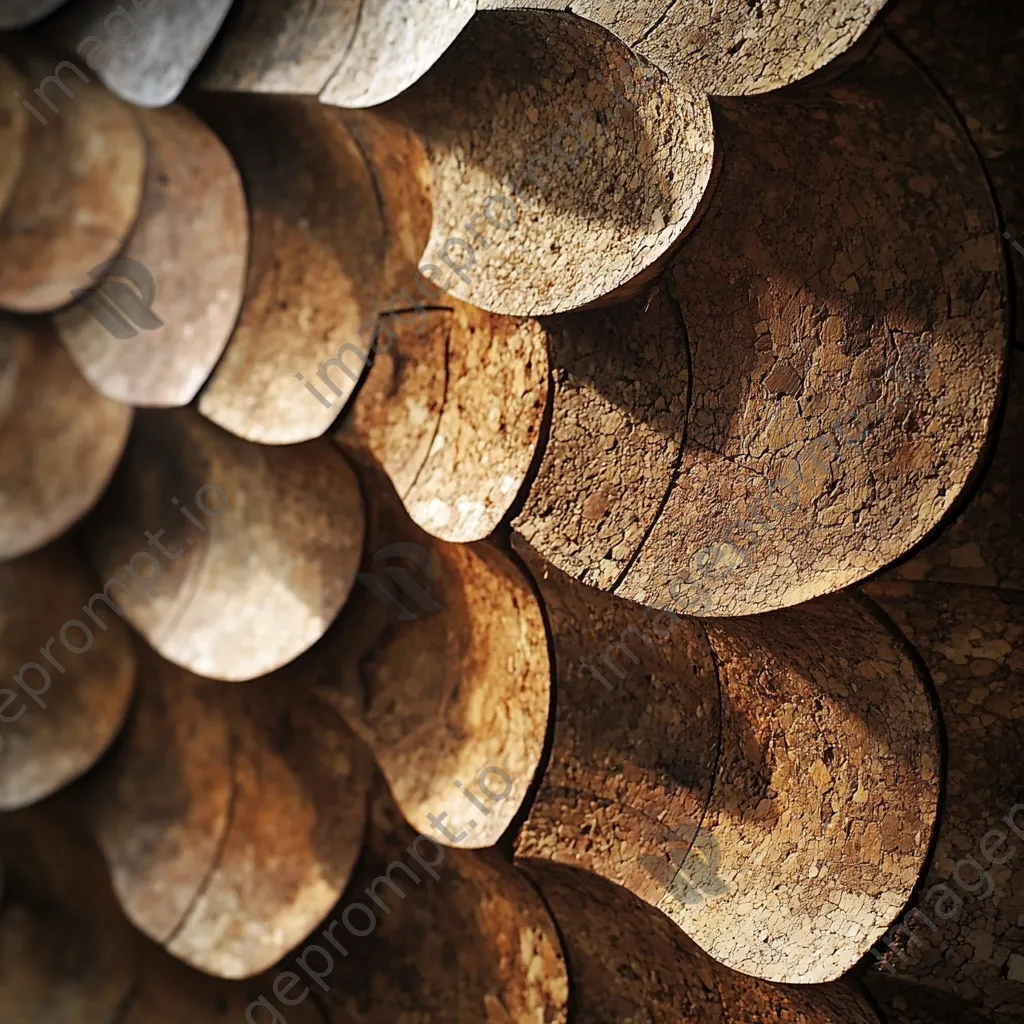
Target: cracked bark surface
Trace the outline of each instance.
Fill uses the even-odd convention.
[[[1007,345],[1005,274],[986,180],[955,120],[924,77],[888,43],[870,61],[825,86],[772,99],[719,102],[724,160],[718,187],[697,230],[682,245],[666,278],[687,325],[693,381],[686,445],[677,486],[617,593],[646,604],[666,604],[669,581],[683,580],[677,610],[711,616],[746,614],[791,605],[859,581],[907,552],[943,519],[975,471],[993,428]]]
[[[691,225],[710,180],[714,154],[713,128],[706,98],[670,87],[656,70],[599,27],[566,14],[535,12],[486,12],[480,14],[416,88],[390,108],[424,140],[433,173],[434,221],[424,259],[439,268],[433,280],[455,297],[496,313],[529,316],[569,310],[616,291],[650,268]]]
[[[880,965],[868,977],[868,984],[886,1006],[900,999],[916,1002],[919,985],[955,997],[981,1016],[1003,1022],[1021,1018],[1024,1008],[1024,889],[1020,868],[1024,847],[1024,788],[1019,769],[1019,754],[1024,738],[1024,714],[1019,701],[1024,675],[1024,594],[981,587],[924,582],[874,581],[864,591],[882,607],[920,653],[934,681],[942,707],[948,745],[945,801],[934,853],[914,904],[921,916],[912,916],[886,956],[892,975]]]
[[[516,842],[516,855],[580,867],[614,881],[665,913],[720,963],[753,976],[779,982],[819,983],[835,980],[859,961],[908,899],[925,862],[936,813],[940,775],[937,725],[923,679],[880,622],[857,600],[838,596],[761,617],[704,622],[637,606],[579,584],[540,560],[520,542],[513,542],[540,587],[555,652],[556,696],[553,748],[539,790]],[[601,636],[611,641],[597,662]]]
[[[564,938],[574,998],[574,1020],[580,1024],[603,1024],[610,1021],[642,1020],[646,1024],[742,1024],[758,1021],[792,1024],[877,1024],[879,1018],[853,985],[786,986],[769,983],[734,972],[716,963],[682,934],[668,919],[624,889],[606,880],[565,866],[537,860],[520,861],[521,868],[541,892]]]
[[[1019,6],[1011,0],[995,0],[979,5],[966,0],[899,0],[886,17],[885,26],[918,57],[955,103],[984,161],[1010,238],[1006,240],[1006,250],[1014,271],[1018,303],[1024,294],[1024,254],[1012,242],[1024,243],[1024,144],[1020,132],[1021,104],[1019,97],[1024,84],[1024,59],[1021,55],[1024,30],[1019,17]],[[1024,347],[1024,321],[1018,314],[1015,326],[1016,345]]]
[[[28,660],[45,666],[48,683],[40,671],[23,672],[20,677],[37,696],[32,698],[26,690],[3,689],[3,727],[0,742],[0,810],[8,811],[34,804],[61,789],[90,769],[113,741],[122,726],[135,687],[136,661],[128,632],[118,620],[93,635],[93,641],[80,656],[62,651],[59,642],[53,655],[53,638],[65,623],[78,620],[97,583],[75,550],[60,543],[28,557],[0,564],[0,664],[5,679],[13,679]],[[34,645],[44,644],[57,664],[52,662]],[[23,708],[12,708],[14,695],[23,696]],[[80,637],[77,631],[67,633],[73,643]]]
[[[44,117],[50,109],[39,102],[46,124],[32,116],[27,119],[24,156],[0,216],[0,250],[5,254],[0,269],[0,307],[23,313],[49,312],[71,301],[73,290],[91,287],[90,271],[117,255],[139,212],[146,164],[146,144],[134,111],[96,85],[79,83],[75,100],[61,109],[59,116]],[[26,78],[38,81],[51,71],[44,60],[29,57],[23,65]]]
[[[367,327],[381,306],[385,281],[386,232],[371,173],[358,146],[336,114],[314,102],[273,97],[201,97],[200,109],[230,149],[242,174],[251,213],[252,250],[242,311],[223,356],[200,396],[199,411],[219,425],[244,439],[265,444],[291,444],[320,436],[330,427],[353,393],[368,358],[374,333]],[[317,371],[341,352],[342,367],[329,367],[318,380]],[[295,378],[311,382],[325,398],[322,403]],[[267,149],[267,134],[274,136],[279,148]]]
[[[104,763],[79,803],[109,864],[116,896],[133,924],[179,959],[216,977],[243,979],[265,970],[310,933],[341,895],[363,846],[367,797],[372,771],[369,756],[340,719],[304,689],[282,690],[268,679],[240,688],[200,679],[164,661],[152,651],[140,650],[140,694],[124,736],[110,761]]]
[[[130,623],[169,661],[209,678],[233,681],[254,679],[286,664],[318,641],[338,613],[353,587],[363,548],[364,518],[357,480],[340,452],[324,438],[285,448],[263,447],[239,440],[187,409],[162,412],[140,410],[124,460],[87,530],[86,541],[94,565],[103,579],[131,580],[112,592]],[[163,561],[147,551],[148,530],[162,546]],[[137,552],[146,552],[150,563],[140,568],[130,559]],[[184,516],[187,508],[198,525]]]
[[[95,392],[83,378],[45,320],[0,319],[0,493],[0,559],[15,558],[44,547],[74,525],[97,502],[113,474],[127,442],[132,420],[132,410]]]
[[[506,556],[484,544],[451,545],[431,538],[408,519],[397,496],[379,469],[364,461],[358,471],[367,502],[367,537],[358,598],[350,601],[321,643],[277,675],[282,689],[307,684],[336,709],[372,751],[406,820],[426,834],[442,836],[430,819],[440,820],[461,846],[472,848],[493,845],[504,833],[524,799],[541,758],[550,702],[550,671],[545,628],[535,596],[519,569]],[[481,773],[492,765],[510,777],[501,783],[493,773],[481,787],[476,784]]]
[[[119,401],[142,406],[170,407],[187,405],[202,386],[227,345],[242,301],[249,247],[249,225],[244,188],[228,152],[213,132],[185,108],[173,107],[161,110],[137,112],[148,141],[149,162],[140,215],[118,256],[141,263],[153,280],[152,314],[163,323],[151,330],[146,327],[128,341],[115,335],[80,302],[60,311],[54,319],[60,337],[84,375],[97,390]],[[128,269],[122,274],[140,290],[141,284]]]

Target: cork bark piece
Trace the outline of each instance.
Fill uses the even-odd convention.
[[[932,541],[905,562],[887,572],[887,578],[914,581],[927,580],[1024,590],[1024,482],[1020,470],[1020,453],[1024,444],[1024,356],[1016,352],[1011,356],[1005,409],[990,464],[965,510]]]
[[[43,96],[61,98],[59,103],[31,97],[42,118],[28,117],[25,156],[0,218],[0,251],[5,255],[0,270],[0,308],[26,313],[48,312],[72,301],[74,291],[91,286],[91,271],[117,255],[139,212],[146,162],[145,141],[136,118],[129,108],[95,84],[85,84],[65,70],[63,80],[69,80],[73,98],[66,98],[51,81]],[[29,62],[24,69],[27,78],[38,81],[52,71],[44,62]]]
[[[46,322],[0,318],[0,445],[0,559],[10,559],[38,550],[65,532],[97,502],[115,470],[131,429],[132,410],[95,392],[82,377]]]
[[[309,684],[345,717],[352,730],[371,748],[403,814],[414,827],[442,842],[473,848],[491,846],[502,836],[522,804],[541,758],[550,705],[550,667],[544,623],[533,592],[518,568],[498,551],[483,544],[446,544],[430,537],[411,522],[382,471],[365,463],[359,471],[368,506],[368,540],[357,593],[320,644],[280,674],[282,688]]]
[[[10,30],[23,28],[46,17],[64,4],[68,0],[0,0],[0,30]]]
[[[342,107],[363,108],[383,103],[395,97],[421,79],[453,43],[473,16],[476,8],[475,0],[419,0],[414,5],[401,0],[361,0],[357,30],[320,95],[323,102]]]
[[[6,59],[0,56],[0,217],[2,215],[18,177],[23,162],[28,141],[28,112],[19,99],[18,92],[23,98],[28,92],[27,82]]]
[[[132,4],[112,8],[108,0],[75,0],[49,29],[52,40],[63,50],[75,52],[111,91],[134,105],[153,108],[169,105],[177,99],[217,34],[234,0],[169,0],[133,0]]]
[[[102,630],[95,627],[82,608],[90,599],[96,583],[76,552],[62,544],[12,562],[0,563],[0,654],[4,680],[14,680],[0,695],[0,811],[24,807],[46,798],[91,768],[117,736],[133,694],[136,663],[127,629],[117,620]]]
[[[720,888],[699,904],[668,893],[659,906],[721,964],[767,980],[803,984],[833,981],[851,968],[882,935],[908,899],[925,865],[936,817],[939,786],[938,727],[930,697],[917,668],[883,624],[854,597],[835,596],[769,615],[705,622],[718,669],[722,695],[722,740],[714,786],[701,829],[712,858],[694,846],[679,870],[696,887],[720,880]]]
[[[117,896],[133,924],[184,962],[220,978],[247,978],[266,969],[311,932],[341,895],[362,848],[371,764],[369,756],[340,719],[305,689],[282,690],[266,679],[240,688],[199,679],[145,651],[140,656],[140,700],[112,762],[92,781],[85,812],[110,866]]]
[[[677,472],[685,436],[690,364],[680,311],[661,285],[643,297],[609,309],[581,311],[546,320],[553,397],[549,431],[538,468],[521,511],[512,521],[513,528],[537,551],[563,571],[592,586],[611,591],[625,573],[655,521]]]
[[[231,151],[241,170],[251,211],[252,251],[241,314],[223,357],[201,395],[198,409],[215,423],[245,439],[265,444],[291,444],[320,436],[329,428],[353,393],[368,360],[376,315],[383,298],[386,238],[382,214],[364,157],[336,113],[312,101],[274,97],[204,97],[200,108]],[[307,389],[302,382],[310,382],[323,399]],[[268,135],[276,140],[273,148],[267,146]]]
[[[431,164],[435,199],[433,227],[423,260],[435,267],[430,279],[457,298],[496,313],[524,316],[571,310],[613,292],[652,266],[689,228],[711,177],[714,155],[713,128],[707,98],[669,86],[660,73],[600,27],[567,14],[532,12],[482,12],[414,91],[396,101],[396,112],[423,138]]]
[[[669,579],[683,577],[680,611],[711,616],[746,614],[792,605],[861,580],[909,551],[944,518],[976,470],[994,426],[1007,345],[1005,274],[988,189],[969,143],[926,79],[890,44],[883,44],[872,60],[829,85],[775,99],[721,101],[719,125],[725,152],[718,188],[699,227],[681,247],[668,277],[686,324],[692,362],[692,392],[686,446],[678,483],[618,593],[649,604],[664,601]]]
[[[953,100],[983,158],[1005,224],[1007,253],[1014,270],[1019,307],[1024,291],[1024,142],[1020,129],[1019,95],[1024,87],[1024,22],[1019,5],[1012,0],[992,0],[980,6],[968,0],[901,0],[888,11],[885,27],[917,56]],[[1016,345],[1024,347],[1024,319],[1018,314],[1015,319]]]
[[[365,10],[363,0],[329,0],[325,3],[282,4],[276,0],[235,0],[230,16],[197,77],[197,84],[206,90],[314,95],[321,91],[352,44]]]
[[[356,478],[340,452],[325,439],[283,449],[251,445],[222,431],[189,410],[169,412],[140,411],[125,458],[88,531],[86,538],[94,565],[104,579],[116,577],[125,584],[112,591],[129,621],[163,657],[197,674],[228,681],[252,680],[286,664],[321,638],[353,587],[363,545],[364,519]]]
[[[574,1021],[583,1024],[635,1020],[637,1009],[643,1007],[645,1024],[747,1024],[758,1021],[792,1024],[878,1024],[879,1018],[853,985],[785,986],[750,978],[719,965],[682,934],[666,917],[622,888],[602,878],[563,865],[537,860],[524,860],[519,866],[539,889],[563,937],[574,999]]]
[[[211,130],[183,107],[138,112],[149,143],[149,165],[141,213],[118,258],[135,264],[111,263],[109,281],[100,284],[94,301],[111,300],[113,314],[124,312],[124,330],[114,332],[108,317],[97,318],[93,303],[77,302],[55,315],[58,332],[78,366],[97,390],[119,401],[142,406],[171,407],[189,404],[209,375],[231,335],[243,297],[250,240],[245,192],[229,153]],[[121,276],[130,282],[130,286],[116,282]]]
[[[518,1022],[534,1024],[567,1024],[569,987],[561,941],[547,909],[530,883],[494,851],[469,851],[432,846],[403,823],[382,785],[371,805],[371,822],[364,859],[325,929],[310,937],[334,962],[322,982],[330,990],[321,993],[328,1020],[340,1024],[386,1024],[408,1020],[423,1024],[468,1024]],[[328,963],[311,949],[310,964]],[[346,956],[334,949],[340,943]]]
[[[1024,853],[1024,783],[1020,770],[1020,752],[1024,736],[1024,715],[1019,698],[1024,677],[1024,596],[1020,592],[940,583],[876,581],[864,588],[917,648],[933,678],[941,704],[947,738],[946,795],[934,853],[914,902],[876,955],[885,955],[867,978],[873,991],[876,977],[889,980],[887,1001],[903,996],[914,1000],[919,986],[956,998],[986,1018],[1009,1021],[1024,1015],[1024,881],[1020,869]]]
[[[721,728],[718,683],[711,649],[701,623],[658,612],[653,620],[634,604],[584,586],[543,561],[517,536],[512,544],[528,566],[541,593],[555,658],[556,696],[552,750],[534,800],[516,840],[516,857],[544,859],[583,868],[609,879],[655,906],[664,896],[695,839],[711,791]]]

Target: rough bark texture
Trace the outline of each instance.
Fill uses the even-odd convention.
[[[434,282],[457,297],[499,314],[534,315],[571,309],[612,292],[650,267],[688,228],[711,178],[714,146],[710,109],[705,98],[670,87],[659,73],[599,27],[562,13],[482,13],[407,99],[396,101],[398,112],[424,139],[434,175],[435,203],[433,228],[424,259],[437,267]]]
[[[505,831],[524,800],[542,755],[550,698],[550,668],[544,624],[534,594],[521,573],[505,556],[485,545],[450,545],[434,540],[409,521],[397,497],[380,471],[366,464],[359,472],[368,504],[368,535],[359,591],[321,643],[280,674],[282,687],[308,683],[337,709],[372,750],[406,819],[424,833],[468,847],[492,846]],[[432,824],[431,815],[448,830],[448,837]]]
[[[90,271],[117,255],[139,212],[146,161],[145,141],[133,111],[95,84],[86,85],[68,72],[63,73],[74,85],[72,99],[51,84],[47,95],[59,97],[58,114],[33,95],[34,105],[47,123],[29,115],[25,155],[0,220],[0,307],[26,313],[47,312],[72,301],[73,290],[91,287]],[[32,61],[25,66],[26,78],[38,81],[54,70],[44,61]]]
[[[1011,357],[1005,410],[991,461],[977,490],[962,513],[930,543],[906,562],[886,573],[892,579],[939,581],[1024,590],[1024,476],[1021,472],[1021,452],[1024,447],[1024,357],[1017,353]]]
[[[369,756],[340,719],[305,689],[282,689],[269,679],[238,688],[200,679],[163,661],[151,651],[140,651],[140,698],[115,756],[91,782],[83,807],[109,864],[117,896],[132,922],[176,957],[208,973],[225,978],[246,978],[264,970],[310,933],[341,895],[361,851],[371,770]]]
[[[1011,244],[1015,241],[1024,248],[1024,137],[1021,132],[1021,94],[1024,89],[1024,29],[1017,0],[988,0],[983,5],[967,0],[898,0],[886,21],[886,27],[921,60],[957,106],[985,163],[1005,225],[1007,252],[1015,273],[1019,305],[1024,293],[1024,252]],[[1016,316],[1016,344],[1024,346],[1024,318]]]
[[[528,859],[520,865],[541,892],[564,937],[566,956],[572,981],[575,1024],[605,1024],[632,1021],[648,1024],[840,1024],[877,1024],[879,1018],[852,985],[796,986],[770,984],[726,969],[709,958],[662,915],[630,893],[604,879],[549,862]]]
[[[901,995],[913,1003],[918,984],[955,996],[989,1018],[1009,1023],[1024,1016],[1024,923],[1024,784],[1020,769],[1020,752],[1024,743],[1024,713],[1020,698],[1024,677],[1024,594],[945,584],[879,581],[867,585],[866,591],[885,610],[920,652],[939,692],[948,743],[945,801],[934,854],[914,905],[922,916],[902,917],[906,925],[887,957],[892,974],[878,993],[888,1001]]]
[[[241,170],[252,217],[252,250],[242,312],[222,360],[200,398],[199,410],[219,425],[248,440],[266,444],[296,443],[324,434],[350,398],[369,357],[373,320],[382,302],[385,270],[385,229],[372,178],[361,152],[337,114],[312,101],[251,96],[206,98],[199,107],[227,144]],[[324,396],[327,406],[303,386],[307,380]],[[268,135],[276,139],[274,148],[267,147]]]
[[[650,605],[663,602],[672,577],[683,579],[679,611],[715,616],[767,611],[839,589],[873,573],[911,549],[944,517],[973,473],[993,427],[1007,344],[1006,279],[988,188],[970,145],[928,81],[889,43],[870,62],[826,86],[774,99],[721,102],[719,124],[724,150],[722,179],[699,227],[680,249],[668,278],[686,324],[694,373],[686,445],[678,484],[618,593]]]
[[[418,0],[413,5],[401,0],[361,0],[358,26],[351,42],[321,94],[323,102],[339,106],[357,108],[372,106],[390,100],[419,80],[452,44],[468,23],[475,10],[474,0]]]
[[[115,470],[126,444],[132,421],[132,410],[95,392],[83,378],[45,321],[20,321],[0,317],[0,445],[0,559],[13,558],[38,549],[64,533],[97,502]]]
[[[689,359],[680,312],[661,286],[644,297],[610,309],[579,312],[545,320],[553,396],[549,430],[539,466],[523,506],[511,525],[530,545],[565,572],[601,589],[610,590],[619,582],[655,522],[678,469],[685,434],[689,383]]]
[[[117,400],[143,406],[181,406],[190,402],[211,372],[230,336],[242,301],[248,256],[249,226],[245,194],[232,158],[213,132],[183,107],[138,112],[149,143],[149,162],[144,198],[137,223],[119,255],[139,262],[151,275],[155,291],[151,309],[163,326],[138,325],[142,332],[127,340],[115,336],[81,303],[71,306],[54,317],[59,332],[80,369],[97,389]]]
[[[128,619],[163,657],[189,670],[216,680],[248,680],[270,672],[297,657],[323,635],[352,590],[363,547],[364,520],[357,480],[342,455],[326,439],[284,449],[252,445],[221,431],[189,410],[169,412],[140,411],[125,458],[89,527],[87,539],[94,564],[104,579],[115,577],[128,583],[113,592]],[[151,553],[156,542],[163,545],[160,559]],[[185,516],[185,509],[198,521],[198,526]]]
[[[117,620],[89,634],[82,630],[94,626],[82,607],[92,597],[95,581],[75,551],[65,545],[56,545],[36,554],[0,565],[0,667],[3,679],[23,679],[26,688],[0,690],[3,702],[0,714],[0,811],[31,805],[54,793],[91,768],[118,734],[131,699],[136,677],[136,663],[127,629]],[[62,649],[63,633],[81,654]],[[42,645],[51,653],[56,665],[40,652]],[[32,662],[38,667],[23,670],[26,662]],[[63,630],[67,622],[74,622],[73,628]]]
[[[29,113],[14,93],[20,93],[23,98],[28,92],[27,80],[18,73],[10,62],[0,55],[0,215],[2,215],[16,182],[23,163],[28,142],[28,123]]]
[[[75,51],[79,64],[87,64],[107,87],[127,101],[145,107],[159,107],[175,102],[219,30],[234,0],[172,0],[158,9],[150,7],[152,0],[142,0],[144,9],[133,11],[132,25],[118,17],[108,0],[75,0],[49,29],[50,38],[65,51]]]

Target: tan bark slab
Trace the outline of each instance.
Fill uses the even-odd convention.
[[[20,75],[9,61],[0,56],[0,215],[1,217],[16,182],[23,163],[28,142],[28,120],[29,114],[16,93],[25,98],[29,93],[26,79]]]
[[[355,580],[363,545],[364,519],[356,478],[339,451],[325,439],[281,449],[253,445],[225,433],[191,411],[139,412],[126,456],[89,529],[87,541],[93,562],[103,578],[119,577],[126,585],[113,591],[127,618],[157,651],[175,664],[210,678],[232,681],[255,679],[291,661],[322,636],[346,600]],[[157,541],[163,545],[159,558],[150,552]],[[156,536],[147,548],[147,532]]]
[[[438,267],[431,280],[459,299],[496,313],[525,316],[569,310],[612,293],[650,268],[691,225],[711,178],[714,155],[713,125],[706,97],[670,86],[661,74],[598,26],[565,14],[537,12],[482,12],[408,98],[397,101],[396,111],[424,140],[432,167],[435,199],[433,229],[423,260]]]
[[[905,562],[886,573],[889,578],[913,581],[927,580],[1024,590],[1024,478],[1020,471],[1020,455],[1024,442],[1024,358],[1016,353],[1011,357],[1004,415],[995,441],[992,459],[963,512],[931,542]]]
[[[135,687],[136,663],[128,632],[117,620],[102,630],[95,627],[82,608],[91,597],[97,583],[74,550],[60,544],[14,562],[0,563],[0,653],[3,679],[25,682],[0,691],[4,724],[0,730],[0,810],[7,811],[39,802],[89,770],[107,749],[120,729]],[[41,652],[40,646],[48,650],[53,661]]]
[[[514,1021],[535,1024],[567,1024],[569,987],[560,937],[547,909],[529,882],[494,851],[470,851],[434,848],[414,835],[383,793],[371,803],[371,824],[365,857],[333,916],[330,929],[350,955],[342,957],[320,931],[309,939],[332,953],[335,969],[322,980],[331,991],[320,993],[330,1021],[340,1024],[389,1024],[412,1019],[419,1024],[473,1024]],[[340,921],[351,906],[353,926],[364,930],[370,922],[360,907],[369,909],[375,919],[374,931],[364,938],[350,935]],[[399,890],[381,884],[386,871]],[[323,961],[314,951],[309,963],[319,966]],[[408,852],[415,841],[418,859]]]
[[[176,100],[217,34],[232,4],[232,0],[172,0],[164,5],[158,0],[142,0],[129,6],[127,20],[106,0],[75,0],[49,29],[52,40],[63,50],[78,53],[80,63],[88,66],[110,90],[129,102],[144,107],[162,107]]]
[[[985,178],[953,115],[906,58],[888,44],[879,47],[874,60],[827,86],[768,100],[721,101],[719,124],[725,152],[721,180],[699,227],[680,249],[668,278],[686,323],[694,374],[687,440],[678,483],[618,593],[648,604],[663,603],[672,577],[684,578],[678,610],[715,617],[771,610],[840,589],[875,572],[915,547],[943,518],[971,479],[993,430],[1007,342],[1005,273]]]
[[[924,681],[882,624],[852,597],[836,597],[765,616],[705,623],[637,606],[574,582],[514,540],[540,587],[555,653],[556,697],[553,746],[535,799],[517,839],[516,855],[577,866],[610,879],[663,911],[716,960],[743,973],[774,981],[806,984],[833,981],[855,965],[884,931],[910,895],[926,860],[938,801],[939,761],[937,726]]]
[[[678,470],[686,429],[689,380],[689,361],[682,318],[664,287],[658,287],[642,298],[608,309],[582,311],[546,320],[553,397],[549,428],[536,474],[512,526],[533,548],[569,575],[605,590],[612,590],[622,578],[656,520]]]
[[[1007,252],[1014,271],[1019,304],[1024,292],[1024,142],[1020,129],[1019,96],[1024,85],[1024,28],[1019,5],[1013,0],[990,0],[982,5],[965,0],[902,0],[892,6],[885,23],[888,29],[919,58],[957,106],[984,161],[1005,223]],[[1018,346],[1024,345],[1024,317],[1016,315],[1015,335]]]
[[[146,161],[145,141],[133,111],[95,84],[86,84],[65,69],[61,81],[68,81],[73,99],[51,86],[46,94],[60,97],[57,114],[41,99],[31,97],[43,120],[27,117],[26,151],[0,220],[0,251],[5,255],[0,270],[0,307],[24,313],[48,312],[73,300],[73,291],[91,286],[90,271],[117,255],[139,212]],[[27,62],[24,75],[35,82],[52,73],[45,60]]]
[[[268,968],[317,926],[342,893],[362,848],[372,762],[338,716],[304,689],[282,689],[267,679],[239,688],[200,679],[164,661],[151,651],[141,651],[139,701],[116,753],[92,782],[83,808],[111,869],[115,892],[131,922],[178,958],[214,976],[245,979]]]
[[[447,544],[431,538],[411,522],[381,471],[367,464],[360,467],[360,480],[368,503],[368,535],[358,591],[320,644],[280,673],[281,686],[314,685],[318,694],[337,708],[372,751],[406,820],[425,834],[469,848],[492,846],[506,830],[525,798],[542,755],[550,700],[550,668],[544,623],[532,589],[518,568],[498,551],[483,544]]]
[[[248,440],[266,444],[288,444],[323,435],[352,395],[369,356],[375,318],[383,299],[386,239],[384,222],[366,160],[337,113],[309,100],[237,97],[205,97],[200,108],[231,150],[244,178],[252,217],[252,249],[241,315],[222,359],[202,394],[198,409],[213,422]],[[324,400],[307,390],[303,382],[312,383]]]
[[[119,256],[137,261],[151,274],[155,291],[151,311],[163,324],[126,339],[116,337],[80,303],[71,306],[54,317],[61,338],[82,371],[97,390],[120,401],[143,406],[179,406],[188,404],[208,377],[231,335],[243,297],[249,244],[249,222],[242,182],[227,150],[211,130],[183,107],[138,112],[149,143],[149,165],[141,213]]]
[[[934,853],[914,903],[919,915],[902,914],[903,932],[894,936],[891,952],[880,946],[893,973],[876,966],[887,1003],[902,996],[915,1002],[919,985],[952,996],[985,1017],[1010,1021],[1024,1015],[1024,873],[1024,794],[1019,757],[1024,739],[1024,713],[1020,699],[1024,668],[1024,596],[1017,592],[944,584],[879,581],[868,584],[864,590],[887,612],[922,656],[938,691],[947,736],[946,794]],[[867,976],[874,991],[876,971]]]
[[[584,1024],[634,1020],[641,1007],[645,1024],[748,1024],[757,1020],[795,1024],[877,1024],[879,1018],[853,985],[786,986],[769,983],[734,972],[716,963],[682,934],[667,918],[622,888],[602,878],[565,866],[537,860],[524,860],[519,864],[539,889],[563,936],[574,998],[574,1021]]]
[[[80,374],[46,322],[4,318],[0,320],[0,494],[0,559],[14,558],[39,549],[65,532],[99,500],[115,469],[126,444],[132,420],[132,409],[96,393]]]
[[[473,16],[476,6],[474,0],[418,0],[414,5],[397,0],[361,0],[357,30],[321,94],[322,102],[343,107],[362,108],[382,103],[395,97],[418,81],[437,61],[453,43]]]
[[[9,30],[23,28],[47,16],[64,4],[68,0],[1,0],[0,5],[0,30]]]

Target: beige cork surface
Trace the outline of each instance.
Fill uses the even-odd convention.
[[[49,92],[60,97],[57,114],[40,100],[35,104],[46,122],[28,116],[24,158],[0,218],[0,250],[5,255],[0,270],[0,307],[23,313],[48,312],[72,301],[74,290],[91,287],[90,271],[117,255],[139,212],[146,164],[146,143],[134,111],[94,83],[87,84],[66,69],[61,80],[70,82],[71,99],[51,85]],[[30,61],[24,69],[28,79],[40,80],[53,70],[44,60]]]
[[[132,409],[94,392],[57,340],[50,325],[41,320],[16,320],[4,317],[0,323],[0,482],[0,558],[13,558],[41,548],[69,529],[97,502],[115,470],[127,441],[132,420]]]
[[[354,584],[363,546],[364,518],[358,484],[342,454],[325,438],[286,448],[253,445],[227,434],[190,410],[158,411],[140,411],[125,457],[86,534],[90,556],[101,578],[126,580],[127,595],[119,588],[113,591],[128,620],[163,657],[197,674],[229,682],[257,678],[291,661],[322,636],[346,600]],[[186,518],[187,509],[199,525]]]
[[[678,610],[712,616],[744,614],[792,605],[861,580],[909,551],[943,519],[975,471],[993,430],[1007,343],[1007,281],[987,184],[969,142],[929,83],[892,44],[883,44],[869,62],[825,86],[765,99],[720,101],[719,127],[724,151],[723,171],[705,217],[679,250],[666,277],[685,320],[692,362],[692,393],[685,449],[678,483],[618,593],[649,604],[662,600],[671,576],[685,579]]]
[[[497,313],[533,315],[569,310],[613,292],[645,271],[675,243],[690,225],[711,178],[714,155],[713,128],[707,98],[668,86],[659,72],[598,26],[566,14],[535,12],[482,12],[424,79],[395,105],[407,124],[423,137],[433,172],[435,220],[423,260],[440,268],[433,280],[457,298]]]
[[[891,1000],[903,996],[913,1002],[917,983],[957,998],[985,1016],[1003,1021],[1018,1020],[1024,1012],[1024,879],[1024,784],[1021,780],[1020,753],[1024,739],[1024,713],[1020,698],[1024,672],[1024,595],[1018,592],[942,583],[879,581],[868,584],[864,591],[883,608],[921,654],[938,691],[947,736],[946,794],[934,854],[914,904],[921,916],[910,919],[887,957],[894,974],[879,965],[868,978],[873,990],[876,975]]]
[[[83,611],[97,584],[78,554],[63,543],[29,556],[0,564],[0,657],[5,681],[14,679],[0,694],[3,698],[0,756],[0,809],[6,811],[27,806],[46,798],[91,769],[119,733],[136,685],[136,661],[127,629],[116,619],[101,631]],[[77,651],[64,648],[63,639]],[[39,648],[49,650],[52,662]]]
[[[252,222],[252,241],[247,282],[240,315],[223,358],[200,396],[199,410],[214,422],[247,440],[265,444],[291,444],[318,437],[331,426],[356,388],[374,338],[373,321],[383,299],[386,238],[373,180],[358,146],[335,114],[312,101],[274,97],[203,97],[199,107],[231,151],[244,181]],[[303,385],[309,381],[330,404],[324,404]],[[268,133],[277,140],[273,150],[267,146]]]
[[[153,280],[153,300],[149,309],[161,325],[140,324],[133,338],[116,337],[83,305],[75,303],[55,316],[58,333],[79,367],[96,389],[119,401],[148,407],[171,407],[189,404],[207,378],[229,339],[242,301],[249,247],[249,219],[242,182],[228,152],[214,133],[188,110],[177,106],[155,111],[138,111],[149,145],[149,161],[141,212],[118,257],[139,262]],[[123,273],[140,291],[134,270]]]

